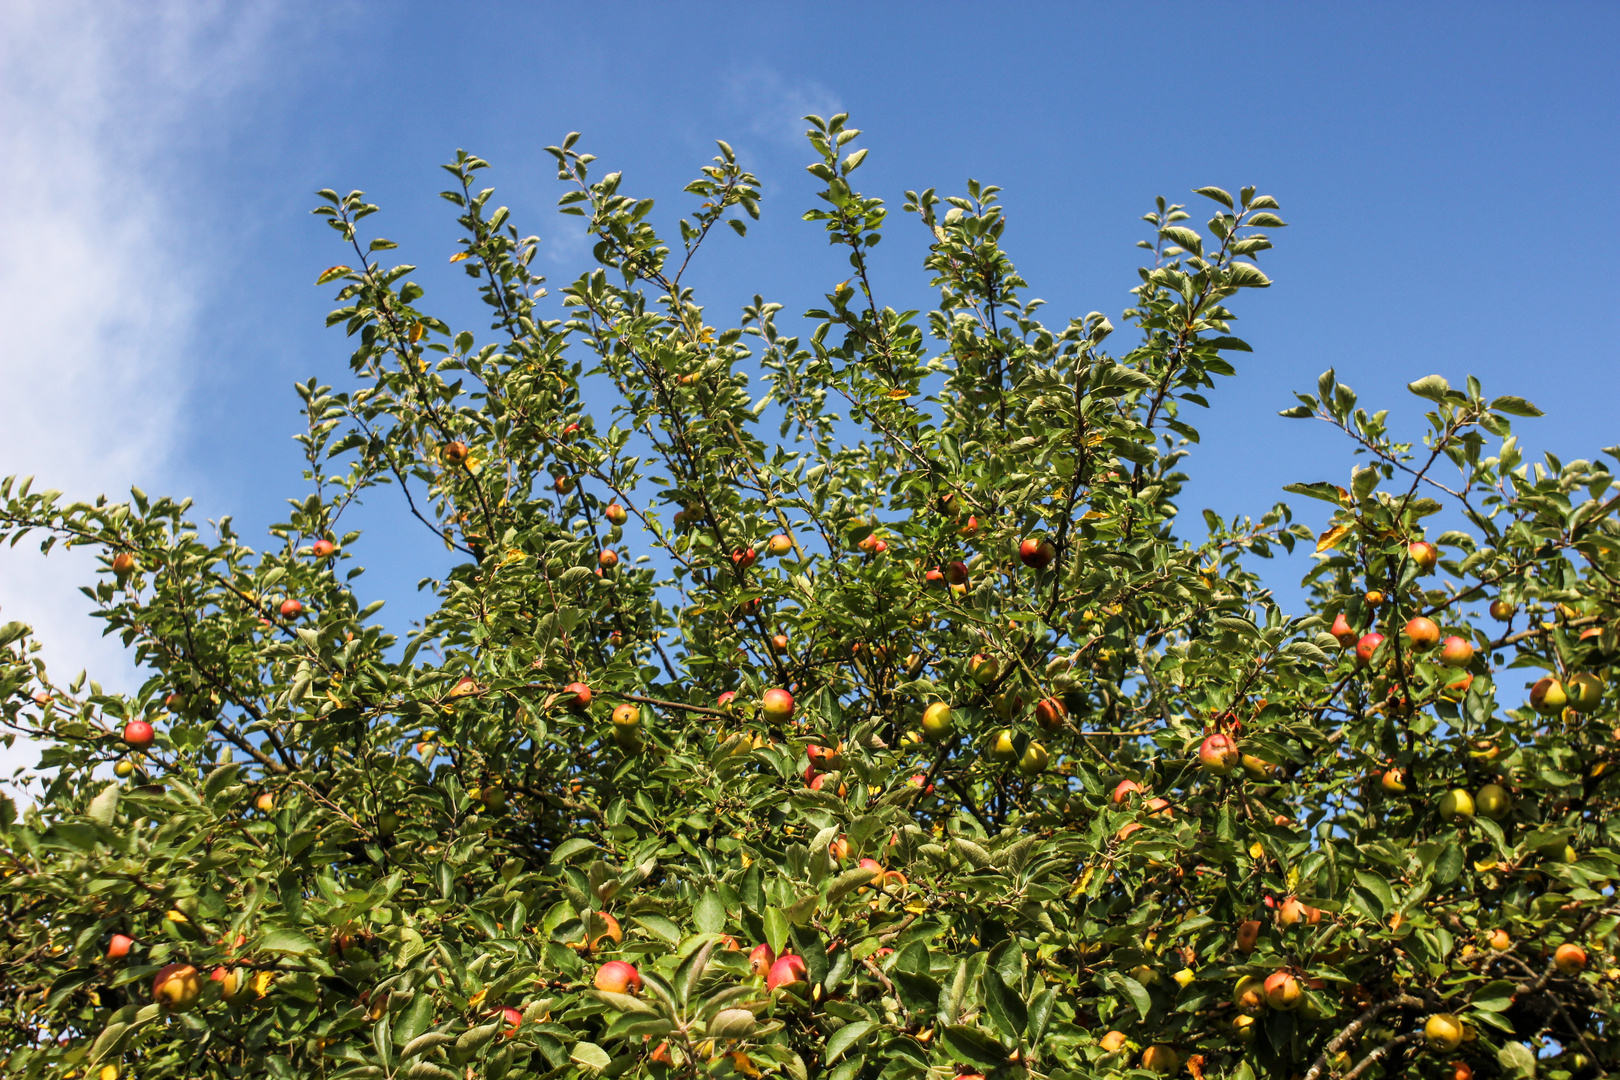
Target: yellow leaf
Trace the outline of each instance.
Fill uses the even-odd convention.
[[[350,267],[343,265],[336,265],[322,272],[317,279],[316,284],[319,285],[325,284],[341,276],[350,272]]]
[[[1348,525],[1339,525],[1330,529],[1319,537],[1316,547],[1316,552],[1319,553],[1336,548],[1352,531],[1352,527]]]
[[[1264,853],[1263,845],[1256,840],[1249,848],[1249,853],[1252,858],[1257,860],[1263,857]]]
[[[1293,867],[1288,871],[1287,878],[1287,886],[1291,891],[1297,887],[1299,879],[1299,871],[1297,867]]]
[[[704,327],[701,332],[698,340],[702,343],[712,343],[715,339],[713,328],[708,327]]]
[[[762,1075],[761,1071],[755,1067],[746,1053],[738,1051],[730,1055],[735,1070],[751,1078],[757,1078]]]
[[[456,263],[464,260],[470,257],[470,252],[460,252],[451,256],[449,261],[452,263]]]
[[[411,325],[408,331],[408,338],[409,342],[414,343],[420,340],[425,332],[423,325],[420,321],[415,321]]]
[[[480,990],[469,998],[468,1007],[471,1009],[477,1009],[483,1002],[487,992],[487,988]]]
[[[1498,864],[1494,859],[1486,859],[1484,860],[1476,860],[1474,863],[1475,870],[1479,872],[1486,872],[1497,868]]]

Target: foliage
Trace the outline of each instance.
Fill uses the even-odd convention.
[[[1331,422],[1366,456],[1345,487],[1305,481],[1290,490],[1330,504],[1319,536],[1279,504],[1257,520],[1207,517],[1207,539],[1177,531],[1191,414],[1244,351],[1227,304],[1270,282],[1254,263],[1282,222],[1273,198],[1202,188],[1215,213],[1201,232],[1181,205],[1155,204],[1125,352],[1107,351],[1112,323],[1098,312],[1049,328],[1004,249],[998,189],[969,181],[964,198],[907,192],[905,208],[933,237],[925,265],[940,301],[928,315],[880,306],[868,276],[888,208],[850,185],[865,154],[842,116],[810,121],[822,202],[808,214],[851,265],[798,338],[777,328],[782,305],[756,297],[733,326],[712,325],[682,275],[716,224],[745,232],[761,187],[727,146],[686,190],[700,203],[675,245],[571,137],[550,150],[601,267],[561,290],[561,318],[546,317],[534,246],[476,184],[486,162],[462,152],[447,169],[463,237],[455,254],[492,313],[490,331],[454,330],[425,310],[410,265],[383,266],[363,195],[322,191],[319,213],[351,251],[330,321],[353,339],[350,390],[303,383],[308,488],[259,552],[222,520],[206,538],[182,501],[77,502],[6,480],[3,534],[101,550],[105,571],[88,595],[149,677],[132,695],[51,679],[25,626],[3,630],[4,724],[43,745],[44,798],[0,815],[4,1049],[7,1076],[284,1077],[780,1076],[791,1079],[1122,1076],[1145,1067],[1200,1076],[1398,1075],[1459,1059],[1485,1074],[1588,1075],[1614,1061],[1615,693],[1620,532],[1605,464],[1521,461],[1510,425],[1535,407],[1429,376],[1411,386],[1430,405],[1422,444],[1400,442],[1331,372],[1287,414]],[[457,555],[420,627],[389,629],[363,596],[351,507],[384,486]],[[1285,615],[1258,579],[1253,559],[1314,542],[1308,613]],[[154,1002],[154,974],[175,963],[206,973],[195,1007]],[[783,986],[750,959],[758,943],[802,959]],[[601,963],[633,962],[642,986],[592,988]],[[1267,1006],[1242,991],[1281,970],[1295,977]],[[1416,615],[1473,648],[1428,649]],[[771,688],[792,690],[792,716],[762,708]],[[157,729],[145,753],[125,741],[136,719]],[[1549,958],[1565,942],[1587,950],[1584,969]],[[1511,704],[1539,676],[1541,713]],[[1443,510],[1465,528],[1441,532],[1420,545]]]

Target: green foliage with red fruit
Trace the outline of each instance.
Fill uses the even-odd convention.
[[[0,805],[0,1042],[8,1076],[92,1075],[104,1064],[152,1077],[567,1077],[1061,1080],[1196,1068],[1209,1077],[1431,1074],[1454,1057],[1482,1072],[1612,1067],[1620,791],[1614,688],[1620,545],[1611,475],[1602,460],[1523,462],[1511,426],[1535,407],[1430,376],[1410,385],[1426,406],[1426,446],[1404,442],[1331,371],[1286,414],[1332,424],[1363,454],[1342,488],[1301,464],[1308,519],[1283,504],[1236,521],[1178,513],[1196,411],[1247,352],[1230,309],[1269,281],[1255,262],[1283,222],[1271,197],[1200,188],[1208,224],[1163,199],[1153,207],[1123,348],[1102,313],[1045,324],[1001,242],[1008,226],[993,186],[905,194],[939,306],[925,315],[888,308],[870,283],[890,208],[851,186],[864,155],[843,116],[809,121],[822,200],[808,215],[851,265],[795,334],[762,297],[727,321],[683,277],[719,223],[740,233],[759,211],[760,187],[727,146],[687,189],[698,205],[667,244],[619,173],[600,173],[572,135],[550,153],[601,265],[547,301],[525,237],[479,181],[486,162],[463,152],[448,168],[463,238],[453,256],[488,307],[492,328],[454,330],[429,311],[409,265],[384,266],[365,197],[322,192],[319,213],[345,247],[331,322],[350,335],[349,389],[304,383],[306,487],[262,551],[169,498],[75,504],[21,480],[0,484],[0,537],[99,549],[96,616],[131,649],[144,681],[127,695],[51,676],[27,627],[0,628],[6,736],[39,740],[50,782],[34,806]],[[369,540],[351,527],[353,505],[391,490],[449,558],[422,571],[437,606],[419,625],[389,625],[359,571]],[[1285,613],[1257,574],[1259,559],[1314,545],[1306,611]]]

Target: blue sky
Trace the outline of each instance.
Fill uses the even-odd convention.
[[[927,307],[921,228],[898,213],[906,188],[959,192],[968,176],[1003,186],[1010,223],[1005,242],[1052,320],[1126,307],[1153,196],[1197,204],[1192,187],[1256,185],[1279,200],[1289,224],[1262,263],[1277,285],[1240,299],[1238,330],[1256,350],[1214,396],[1183,508],[1194,536],[1198,510],[1262,513],[1292,480],[1344,480],[1353,459],[1328,429],[1275,416],[1326,367],[1416,434],[1422,413],[1403,385],[1431,372],[1532,398],[1550,416],[1518,425],[1527,443],[1574,459],[1620,441],[1613,322],[1620,290],[1605,243],[1616,234],[1620,8],[1612,4],[752,4],[106,3],[12,0],[0,6],[0,319],[10,338],[0,364],[10,400],[0,473],[30,472],[77,495],[128,487],[195,496],[201,516],[232,514],[253,535],[300,493],[295,379],[342,380],[348,345],[321,325],[333,290],[311,287],[316,273],[345,256],[309,212],[314,188],[365,189],[384,211],[370,220],[415,264],[429,304],[456,325],[482,329],[463,278],[446,265],[456,234],[439,166],[461,146],[492,161],[490,180],[522,229],[542,236],[540,261],[555,290],[589,263],[576,223],[551,211],[561,188],[542,148],[572,131],[670,224],[686,204],[678,191],[724,137],[764,182],[764,217],[745,240],[720,235],[693,277],[719,323],[757,292],[801,312],[847,274],[840,258],[800,215],[813,198],[800,115],[848,110],[871,152],[857,178],[897,211],[878,259],[879,299],[896,307]],[[0,617],[36,622],[62,668],[91,666],[116,684],[117,654],[80,615],[84,563],[0,554]],[[367,544],[368,588],[410,612],[415,581],[443,567],[443,549],[405,531]],[[1271,575],[1286,587],[1306,568],[1302,557]],[[400,519],[380,505],[367,522],[380,532]],[[1321,525],[1316,506],[1294,499],[1306,523]]]

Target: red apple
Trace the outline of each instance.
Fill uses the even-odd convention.
[[[968,665],[968,672],[973,681],[979,685],[984,686],[994,682],[999,674],[999,662],[993,657],[980,653],[975,653],[970,659]]]
[[[1216,733],[1205,738],[1199,749],[1198,756],[1201,767],[1212,775],[1225,776],[1231,773],[1241,761],[1241,753],[1235,740],[1223,733]]]
[[[312,548],[314,556],[318,558],[323,558],[331,556],[336,550],[336,545],[330,540],[323,538],[315,541]]]
[[[801,957],[791,953],[783,953],[771,966],[767,976],[767,989],[773,991],[780,987],[793,985],[804,981],[807,976],[807,969]]]
[[[137,571],[138,565],[135,555],[129,552],[121,552],[112,559],[112,569],[115,575],[122,581]]]
[[[1443,642],[1440,657],[1442,663],[1447,666],[1457,668],[1466,667],[1471,661],[1475,653],[1475,649],[1472,643],[1460,636],[1449,636]]]
[[[958,530],[959,536],[966,538],[971,538],[977,535],[979,526],[976,516],[970,515],[966,522]]]
[[[302,612],[303,608],[302,602],[294,598],[287,598],[279,605],[279,612],[282,617],[288,619],[295,618]]]
[[[507,1026],[502,1037],[508,1039],[514,1037],[518,1032],[523,1021],[523,1014],[515,1008],[508,1006],[495,1011],[492,1015],[499,1015],[505,1022]]]
[[[133,938],[121,933],[114,933],[110,939],[106,955],[110,959],[119,959],[127,956],[134,944]]]
[[[776,960],[771,946],[767,943],[761,943],[752,949],[749,956],[749,963],[753,974],[760,977],[765,977]]]
[[[1409,544],[1408,551],[1411,558],[1424,572],[1431,571],[1437,563],[1439,558],[1439,551],[1435,545],[1426,541],[1419,541]]]
[[[1020,560],[1025,566],[1039,570],[1047,567],[1055,557],[1056,549],[1049,541],[1032,537],[1026,539],[1020,544],[1019,551]]]
[[[717,707],[720,711],[728,713],[734,712],[737,695],[735,691],[725,691],[720,694],[717,699]]]
[[[1303,989],[1293,975],[1283,970],[1278,970],[1265,979],[1264,990],[1266,1002],[1271,1008],[1281,1011],[1291,1011],[1298,1008],[1303,996]]]
[[[187,963],[172,963],[158,970],[152,985],[153,1000],[168,1010],[179,1012],[186,1011],[196,1004],[202,993],[202,980],[198,969]]]
[[[629,703],[623,703],[615,707],[611,715],[611,722],[618,727],[637,727],[640,722],[640,710],[636,705]]]
[[[560,432],[560,440],[566,442],[571,441],[579,435],[582,429],[578,423],[569,423]]]
[[[628,513],[624,507],[616,502],[608,504],[604,511],[604,517],[615,526],[622,526],[628,521]]]
[[[851,846],[846,836],[840,835],[829,844],[829,852],[834,859],[840,862],[850,857],[851,852]]]
[[[1060,697],[1049,697],[1037,703],[1034,710],[1037,723],[1045,730],[1049,732],[1055,731],[1062,726],[1067,716],[1067,709]]]
[[[1427,651],[1440,641],[1439,627],[1429,618],[1418,615],[1407,622],[1404,629],[1404,635],[1410,647],[1419,651]]]
[[[1566,943],[1558,946],[1554,953],[1553,962],[1557,969],[1564,974],[1569,975],[1578,973],[1586,967],[1588,958],[1585,950],[1574,944]]]
[[[1245,920],[1239,924],[1236,934],[1236,948],[1245,954],[1253,952],[1257,945],[1258,938],[1263,925],[1257,920]]]
[[[642,980],[636,968],[630,963],[615,960],[604,963],[598,970],[594,979],[594,986],[599,990],[617,993],[638,993],[642,987]]]
[[[944,573],[938,567],[925,572],[924,578],[925,586],[933,588],[940,588],[946,586],[946,581]]]
[[[1342,612],[1336,616],[1331,628],[1330,632],[1338,641],[1342,647],[1347,648],[1352,647],[1357,642],[1359,635],[1349,624],[1344,613]]]
[[[273,793],[269,792],[262,792],[255,800],[255,806],[261,812],[267,814],[272,813],[275,809],[275,797]]]
[[[952,585],[965,585],[969,579],[969,572],[965,563],[959,560],[945,565],[943,573],[948,583]]]
[[[1384,640],[1384,635],[1374,632],[1361,637],[1356,646],[1356,662],[1359,667],[1367,667],[1371,662],[1373,655]]]
[[[1113,792],[1111,799],[1116,806],[1125,804],[1133,794],[1140,795],[1145,793],[1145,789],[1135,781],[1126,779],[1117,784]]]
[[[774,723],[780,724],[793,718],[793,695],[778,686],[772,686],[760,700],[760,708],[766,719]]]
[[[469,451],[467,445],[460,441],[454,441],[445,444],[440,451],[440,458],[443,463],[452,467],[458,467],[465,464],[469,457]]]
[[[737,568],[745,570],[753,566],[757,559],[757,554],[751,546],[734,550],[731,555],[731,560]]]
[[[565,474],[554,476],[554,481],[553,486],[555,491],[560,494],[567,494],[573,490],[575,484],[574,477]]]
[[[609,549],[605,549],[599,553],[598,560],[599,566],[603,569],[612,569],[618,565],[619,558],[613,550]]]
[[[592,700],[592,692],[589,686],[582,682],[573,682],[566,685],[563,692],[569,699],[565,702],[570,708],[581,711],[588,708]]]
[[[137,750],[145,750],[153,744],[155,733],[151,724],[143,720],[134,720],[127,723],[122,732],[122,741],[131,748]]]

